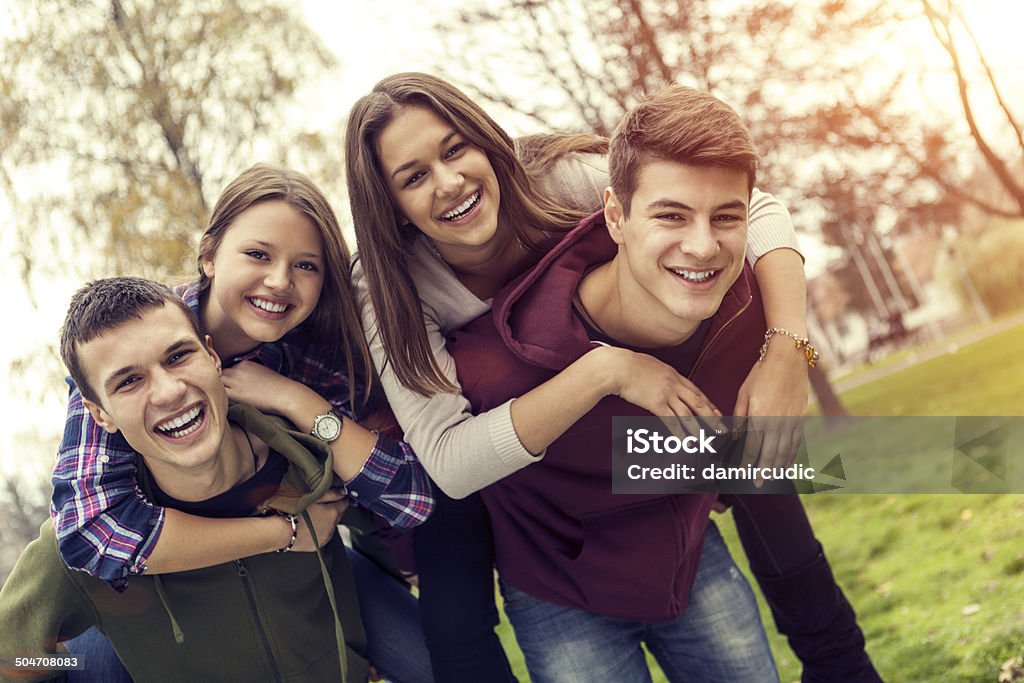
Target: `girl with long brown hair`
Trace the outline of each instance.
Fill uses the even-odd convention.
[[[572,228],[581,217],[600,207],[600,194],[607,182],[599,143],[589,137],[577,138],[552,152],[550,144],[533,145],[537,169],[554,159],[554,173],[534,178],[517,158],[514,142],[476,103],[449,83],[426,74],[406,73],[385,78],[353,106],[346,134],[348,186],[359,249],[356,273],[365,331],[386,393],[399,423],[442,494],[433,518],[414,533],[425,628],[437,680],[506,680],[512,677],[492,629],[496,622],[488,522],[475,491],[543,457],[544,449],[607,394],[615,394],[657,415],[709,414],[709,402],[687,379],[647,355],[598,345],[541,387],[490,411],[475,416],[459,390],[454,368],[444,346],[445,336],[488,311],[492,295],[538,260],[543,240]],[[809,672],[872,672],[852,611],[836,586],[796,496],[760,496],[784,500],[760,520],[749,506],[736,505],[737,524],[760,583]],[[751,203],[748,253],[764,296],[768,325],[805,334],[805,282],[787,211],[772,198],[755,190]],[[741,388],[736,414],[798,415],[807,408],[806,365],[801,355],[774,343]],[[819,609],[813,596],[794,602],[788,586],[810,580],[826,598]],[[781,560],[769,548],[782,534],[798,550]],[[788,451],[793,434],[775,434],[769,453]],[[838,668],[829,668],[840,652]]]
[[[343,481],[350,501],[382,515],[396,526],[409,527],[422,522],[432,511],[430,484],[408,445],[364,429],[356,416],[365,416],[373,372],[349,280],[349,255],[335,215],[323,193],[304,174],[259,163],[240,174],[222,191],[198,246],[198,278],[175,289],[196,316],[224,364],[223,379],[230,398],[288,419],[295,427],[331,443],[334,473]],[[120,434],[103,431],[85,408],[80,390],[72,386],[65,432],[54,471],[53,511],[61,553],[68,565],[106,580],[120,590],[132,574],[157,574],[201,568],[265,552],[315,549],[310,531],[278,515],[228,519],[205,518],[154,505],[140,494],[135,479],[137,456]],[[156,436],[187,447],[189,435],[202,425],[203,411],[199,407],[159,431]],[[316,538],[323,544],[333,534],[339,516],[314,506]],[[411,647],[403,656],[414,660]]]

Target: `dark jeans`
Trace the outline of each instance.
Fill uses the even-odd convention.
[[[786,637],[803,666],[802,682],[806,683],[836,681],[863,683],[877,683],[882,681],[866,652],[863,634],[857,623],[855,612],[836,582],[822,548],[814,534],[799,495],[792,494],[754,494],[721,496],[723,501],[731,505],[736,527],[751,569],[771,610],[779,632]]]
[[[516,680],[494,629],[499,621],[495,600],[493,539],[487,512],[478,493],[458,501],[445,495],[435,486],[437,505],[430,519],[413,530],[416,568],[419,577],[420,609],[435,681],[439,683],[463,683],[469,681],[485,681],[492,683]]]

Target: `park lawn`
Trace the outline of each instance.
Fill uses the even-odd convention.
[[[1024,346],[1024,325],[1019,325],[996,335],[846,392],[841,397],[851,414],[889,416],[920,415],[1024,415],[1024,362],[1020,354]]]
[[[1024,655],[1024,516],[1024,495],[820,495],[804,496],[805,505],[843,589],[858,612],[872,658],[885,681],[996,681],[1003,662]],[[1024,363],[1018,356],[1024,345],[1023,325],[842,394],[842,401],[854,415],[1024,415]],[[775,627],[758,593],[764,620],[784,683],[800,680],[800,665]],[[529,680],[505,618],[499,630],[520,681]],[[715,517],[740,567],[747,571],[729,514]],[[654,681],[665,681],[660,671],[654,671]]]

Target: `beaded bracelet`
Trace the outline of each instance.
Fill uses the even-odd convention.
[[[291,525],[291,537],[287,545],[277,550],[278,553],[286,553],[292,551],[297,540],[298,522],[297,523],[298,517],[293,514],[285,512],[279,512],[279,515],[287,520]]]
[[[820,357],[818,352],[815,347],[807,337],[801,337],[794,333],[782,328],[773,327],[768,329],[765,334],[764,342],[760,348],[759,357],[759,362],[764,360],[770,341],[774,335],[779,334],[786,336],[794,340],[796,349],[803,349],[803,354],[810,368],[814,368]]]

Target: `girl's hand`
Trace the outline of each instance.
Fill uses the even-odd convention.
[[[283,408],[290,403],[289,397],[296,388],[305,388],[300,384],[277,373],[254,361],[244,361],[222,371],[222,379],[230,399],[250,405],[265,413],[285,415]]]
[[[611,393],[658,416],[673,416],[683,417],[692,416],[719,417],[721,413],[692,381],[678,373],[675,369],[649,355],[615,347],[603,347],[611,359],[607,366],[611,373],[612,383]]]
[[[763,361],[756,363],[740,388],[735,410],[735,416],[763,417],[771,415],[771,419],[760,419],[753,424],[754,430],[748,432],[741,465],[759,463],[760,467],[787,467],[795,461],[803,437],[803,423],[807,408],[808,392],[808,366],[804,356],[783,338],[772,339]]]

